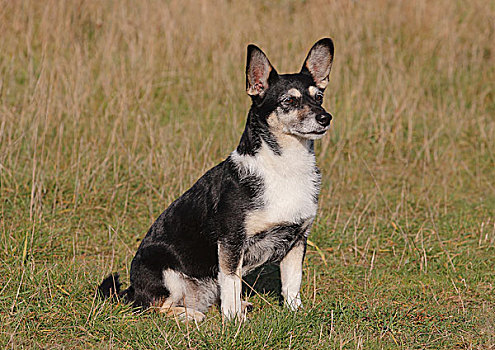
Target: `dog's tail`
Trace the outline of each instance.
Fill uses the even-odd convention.
[[[114,273],[105,278],[102,282],[98,287],[98,292],[99,296],[105,299],[109,298],[122,300],[123,302],[128,303],[133,301],[133,295],[134,290],[132,286],[122,291],[121,290],[121,285],[119,278],[119,273]]]

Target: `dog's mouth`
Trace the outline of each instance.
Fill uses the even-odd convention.
[[[326,128],[322,130],[304,131],[297,131],[292,133],[295,135],[306,139],[315,140],[322,138],[324,135],[329,129],[330,128]]]
[[[321,135],[325,134],[328,130],[329,129],[322,129],[324,130],[317,131],[301,132],[301,134],[306,135]]]
[[[325,132],[329,129],[325,129],[320,131],[316,131],[305,133],[308,134],[312,134],[321,135],[325,133],[327,133]]]

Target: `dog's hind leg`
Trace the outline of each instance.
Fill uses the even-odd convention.
[[[164,313],[168,316],[173,316],[178,318],[185,322],[194,320],[195,321],[200,322],[205,319],[205,314],[199,311],[194,309],[181,306],[173,306],[169,304],[165,303],[160,307],[160,313]]]
[[[169,296],[160,307],[159,312],[164,313],[168,316],[173,316],[178,318],[185,322],[194,320],[198,322],[202,321],[205,317],[203,313],[197,310],[192,307],[188,307],[185,301],[193,296],[187,294],[191,292],[187,287],[188,281],[178,272],[168,269],[163,272],[164,282],[170,292]]]

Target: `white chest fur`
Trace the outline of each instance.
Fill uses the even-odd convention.
[[[247,214],[245,225],[247,234],[252,235],[283,223],[297,223],[312,218],[316,215],[317,207],[316,198],[319,191],[320,178],[316,168],[315,157],[307,148],[304,143],[296,142],[285,145],[281,155],[277,155],[264,143],[256,156],[240,155],[235,151],[231,154],[231,158],[238,165],[240,173],[253,174],[263,179],[263,187],[261,192],[260,207]]]

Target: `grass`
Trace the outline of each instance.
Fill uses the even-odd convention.
[[[7,348],[85,348],[306,349],[310,348],[379,349],[495,349],[495,103],[494,2],[481,1],[300,1],[200,2],[186,1],[25,1],[0,1],[0,293],[0,344]],[[217,308],[212,310],[204,323],[186,325],[155,313],[133,314],[126,306],[100,301],[95,295],[96,286],[106,274],[117,270],[127,282],[129,265],[140,240],[159,213],[209,168],[233,151],[242,132],[249,102],[244,90],[245,46],[252,41],[262,47],[279,72],[297,72],[310,46],[322,36],[332,36],[336,45],[336,57],[324,106],[335,115],[332,132],[316,145],[323,180],[319,215],[310,239],[320,250],[309,246],[304,268],[302,295],[305,309],[293,315],[279,306],[275,295],[251,295],[255,308],[245,325],[223,324]]]

